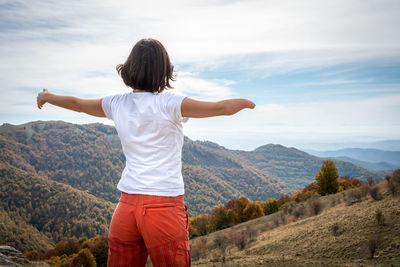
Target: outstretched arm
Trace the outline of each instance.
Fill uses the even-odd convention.
[[[190,98],[186,98],[182,101],[181,108],[181,112],[183,117],[194,118],[203,118],[224,115],[232,115],[238,112],[243,109],[248,108],[252,109],[256,106],[252,101],[245,99],[230,99],[216,102],[198,101]]]
[[[106,117],[103,110],[101,105],[102,99],[81,99],[76,97],[70,96],[63,96],[52,94],[46,89],[43,89],[43,91],[37,95],[37,105],[40,110],[43,105],[47,102],[54,105],[71,110],[78,112],[83,112],[87,114],[99,117]]]

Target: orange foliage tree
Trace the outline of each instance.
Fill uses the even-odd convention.
[[[246,221],[258,218],[259,217],[264,216],[264,214],[263,210],[261,206],[258,202],[250,202],[243,211],[243,216]]]

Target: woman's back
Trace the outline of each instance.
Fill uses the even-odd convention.
[[[184,193],[184,189],[183,180],[181,172],[181,154],[183,142],[183,135],[181,122],[184,121],[181,114],[181,104],[184,97],[167,93],[155,94],[148,92],[131,92],[124,94],[105,97],[102,102],[102,106],[105,113],[108,118],[114,121],[122,146],[126,159],[126,165],[118,185],[119,190],[132,194],[145,194],[171,196],[180,195]]]

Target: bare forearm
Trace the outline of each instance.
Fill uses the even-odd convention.
[[[64,96],[47,93],[44,98],[45,101],[49,103],[60,107],[79,112],[83,111],[81,109],[81,108],[78,103],[79,103],[78,98],[71,96]]]
[[[229,100],[225,100],[217,102],[218,107],[221,111],[221,115],[232,115],[238,112],[243,109],[247,108],[251,108],[251,109],[255,107],[254,103],[246,99],[227,99]]]
[[[71,96],[63,96],[52,94],[46,89],[42,89],[44,90],[38,94],[37,99],[37,105],[40,110],[46,102],[60,107],[78,112],[84,112],[84,113],[98,117],[106,117],[102,108],[102,98],[94,99],[83,99]]]
[[[185,98],[182,103],[181,108],[181,112],[183,117],[197,118],[202,118],[218,116],[225,115],[232,115],[236,113],[245,108],[254,109],[255,105],[252,101],[245,99],[230,99],[217,102],[198,101],[190,98]]]

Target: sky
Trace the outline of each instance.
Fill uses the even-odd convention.
[[[38,120],[60,120],[76,123],[99,122],[112,125],[112,121],[66,110],[48,104],[40,111],[36,106],[36,95],[45,87],[55,94],[70,95],[85,98],[100,98],[104,96],[129,92],[115,70],[116,65],[124,62],[137,41],[148,37],[158,39],[166,48],[175,67],[177,79],[171,92],[202,100],[215,101],[230,98],[248,98],[257,104],[255,110],[245,110],[233,116],[202,119],[190,119],[184,126],[184,134],[194,140],[210,140],[231,149],[251,150],[264,144],[273,143],[300,148],[322,149],[332,148],[332,144],[346,144],[400,139],[400,15],[400,1],[370,0],[304,1],[258,0],[118,1],[93,0],[67,1],[36,0],[21,1],[0,0],[0,123],[20,124]]]

